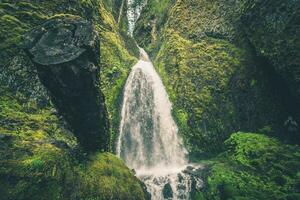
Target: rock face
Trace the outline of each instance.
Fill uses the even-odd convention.
[[[134,34],[138,44],[149,53],[170,95],[173,106],[173,110],[179,129],[191,153],[197,156],[207,152],[219,152],[224,147],[223,142],[229,137],[231,133],[240,130],[270,134],[289,142],[299,141],[299,128],[289,127],[288,123],[299,124],[300,119],[299,112],[299,68],[299,0],[288,1],[282,0],[275,1],[269,0],[236,0],[230,1],[186,0],[164,3],[158,10],[156,1],[150,0],[137,23]],[[167,2],[163,0],[159,2]]]
[[[274,1],[270,0],[266,1],[258,0],[260,1],[253,2],[249,1],[246,5],[247,11],[243,18],[244,29],[250,41],[253,45],[257,53],[258,54],[268,59],[275,69],[278,74],[283,77],[289,88],[288,88],[294,95],[299,102],[300,98],[300,89],[299,85],[300,69],[300,22],[300,0],[288,1],[282,0]]]
[[[99,65],[99,40],[91,24],[75,16],[66,16],[62,18],[55,18],[48,21],[33,30],[25,36],[25,49],[37,69],[40,80],[49,91],[53,102],[70,126],[82,147],[87,151],[96,151],[98,150],[107,151],[109,144],[109,126],[107,110],[104,101],[104,97],[100,89],[99,78],[99,74],[100,70]]]

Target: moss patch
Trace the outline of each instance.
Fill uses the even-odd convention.
[[[211,170],[208,175],[207,180],[207,185],[203,192],[198,194],[199,199],[298,199],[300,194],[299,188],[300,180],[299,174],[300,154],[300,150],[298,146],[285,145],[276,140],[260,134],[248,133],[243,133],[239,132],[234,134],[225,142],[227,150],[215,160],[211,162]]]
[[[65,129],[58,118],[55,114],[53,109],[46,108],[42,109],[38,109],[34,102],[29,102],[20,95],[15,96],[8,92],[5,88],[1,88],[0,93],[0,161],[0,194],[2,198],[10,200],[24,200],[31,199],[35,200],[84,199],[144,199],[144,194],[139,181],[125,165],[124,163],[113,155],[108,153],[100,153],[87,157],[78,150],[76,141],[73,135]]]
[[[174,112],[181,126],[185,129],[184,137],[188,140],[187,143],[191,145],[193,149],[205,147],[205,136],[209,140],[219,140],[222,144],[222,138],[227,136],[217,135],[224,131],[222,124],[216,124],[221,116],[226,113],[227,116],[221,119],[231,119],[233,114],[233,105],[229,103],[225,96],[228,92],[227,89],[230,79],[233,75],[241,66],[242,52],[227,42],[221,40],[208,38],[199,43],[194,43],[182,37],[175,31],[171,29],[166,32],[166,37],[156,58],[155,64],[167,88],[171,99],[175,105]],[[204,134],[196,134],[201,131]],[[223,104],[222,108],[217,106]],[[214,139],[213,134],[217,137]]]
[[[135,36],[140,44],[148,50],[173,102],[173,113],[192,156],[199,156],[205,154],[220,152],[224,146],[223,142],[229,137],[231,132],[242,131],[251,131],[255,132],[259,130],[269,135],[275,135],[284,140],[291,142],[299,135],[297,131],[291,132],[288,123],[288,118],[297,123],[294,111],[296,107],[292,96],[286,91],[284,82],[276,73],[265,59],[258,57],[243,30],[242,18],[249,8],[248,1],[224,1],[186,0],[171,2],[166,5],[163,0],[160,9],[156,8],[157,1],[150,1],[137,24]]]

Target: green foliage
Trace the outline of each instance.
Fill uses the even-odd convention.
[[[96,1],[97,0],[65,1],[56,0],[50,1],[5,1],[0,2],[0,23],[3,27],[0,32],[1,44],[0,48],[4,50],[0,52],[1,62],[0,83],[10,88],[1,88],[0,95],[0,179],[0,196],[7,200],[48,199],[54,200],[59,199],[83,199],[145,199],[139,181],[127,167],[117,158],[110,154],[100,154],[87,158],[78,150],[77,143],[74,137],[62,124],[62,120],[56,116],[56,112],[48,102],[41,107],[40,102],[47,102],[47,94],[43,96],[41,101],[40,96],[42,87],[38,80],[36,72],[22,50],[22,34],[50,18],[57,17],[62,17],[67,15],[80,16],[93,22],[101,40],[101,50],[100,54],[101,62],[101,75],[100,79],[113,128],[112,137],[116,137],[116,132],[119,121],[118,117],[120,97],[124,83],[132,65],[136,62],[136,48],[132,39],[128,40],[125,34],[121,32],[111,12],[112,5],[110,0]],[[131,47],[130,52],[125,48]],[[15,92],[10,94],[9,90]]]
[[[299,189],[300,179],[298,175],[300,168],[300,150],[298,146],[285,145],[276,140],[260,134],[248,133],[238,132],[240,133],[234,133],[225,143],[226,147],[226,151],[217,158],[211,165],[211,170],[207,178],[207,186],[201,195],[206,197],[206,199],[272,199],[293,199],[299,197],[300,190]]]
[[[103,200],[108,199],[144,199],[144,194],[139,182],[137,178],[132,175],[132,174],[121,160],[117,158],[113,155],[108,153],[99,153],[89,158],[85,163],[83,163],[76,167],[74,175],[78,177],[79,181],[74,183],[72,178],[70,179],[68,184],[72,185],[75,191],[78,191],[75,196],[80,199],[99,199]]]
[[[136,22],[135,27],[134,33],[135,39],[136,39],[138,44],[145,49],[148,53],[153,54],[153,51],[157,51],[158,48],[160,48],[158,44],[160,43],[161,39],[160,37],[162,33],[162,29],[167,20],[169,9],[170,11],[171,7],[175,2],[174,0],[158,0],[160,1],[154,0],[148,0],[146,5],[143,9],[139,20]]]
[[[39,109],[34,102],[28,102],[21,94],[17,95],[13,95],[4,88],[0,88],[0,93],[0,181],[0,197],[9,200],[49,200],[99,199],[103,200],[108,199],[144,199],[144,194],[139,181],[120,159],[109,153],[100,153],[87,157],[77,150],[75,137],[64,128],[52,109],[47,108]]]
[[[278,78],[274,72],[268,68],[268,64],[265,60],[257,58],[243,30],[241,18],[247,11],[245,1],[219,1],[197,0],[183,0],[174,2],[158,4],[157,1],[150,1],[137,24],[135,34],[139,45],[145,47],[152,57],[155,65],[163,80],[173,104],[173,113],[179,127],[180,132],[184,138],[192,157],[205,154],[218,153],[224,148],[223,143],[229,136],[231,132],[240,131],[255,131],[259,130],[269,135],[275,135],[288,140],[287,134],[294,138],[295,133],[291,134],[284,124],[289,115],[294,116],[295,104],[284,103],[293,101],[291,96],[285,91],[283,82]]]
[[[47,108],[42,110],[38,109],[34,102],[29,102],[20,94],[15,97],[4,88],[0,88],[0,132],[1,136],[0,141],[0,160],[1,164],[0,173],[0,183],[1,187],[0,192],[1,196],[5,199],[60,199],[58,196],[62,189],[62,185],[59,185],[59,181],[62,177],[62,172],[69,166],[67,153],[66,149],[60,148],[55,145],[60,143],[71,146],[76,145],[76,141],[73,136],[63,129],[58,119],[55,115],[52,110]]]
[[[221,123],[218,128],[217,119],[225,113],[229,115],[221,119],[230,119],[233,111],[232,106],[225,98],[227,86],[232,76],[240,67],[240,63],[242,52],[227,42],[216,39],[207,39],[195,44],[190,41],[183,38],[174,30],[167,30],[165,37],[165,42],[163,43],[155,61],[156,66],[166,85],[171,99],[175,106],[175,113],[180,124],[189,125],[188,129],[193,131],[185,130],[184,137],[188,140],[187,144],[192,145],[193,151],[197,148],[202,148],[206,145],[204,136],[211,140],[214,136],[211,134],[223,134],[225,131]],[[217,135],[219,141],[214,142],[222,143],[225,136]],[[214,123],[216,122],[215,127],[210,127],[213,123],[208,121],[215,119]],[[217,105],[223,104],[224,110]],[[205,132],[200,135],[196,132]]]

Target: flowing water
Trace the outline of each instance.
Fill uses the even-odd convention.
[[[117,145],[117,155],[122,158],[129,167],[135,170],[137,175],[146,185],[154,200],[167,199],[189,199],[193,184],[201,184],[201,180],[196,179],[189,173],[185,173],[188,163],[186,157],[187,152],[183,145],[182,139],[178,136],[178,129],[172,117],[171,113],[172,107],[165,89],[161,80],[144,50],[140,48],[140,61],[133,67],[125,85],[120,126],[120,133]],[[190,166],[191,171],[198,169]]]
[[[165,199],[184,200],[190,199],[193,191],[200,189],[203,184],[201,179],[198,174],[202,167],[199,165],[193,165],[189,164],[186,158],[187,152],[184,146],[181,138],[178,134],[178,129],[172,117],[172,107],[166,91],[160,78],[146,52],[140,48],[140,59],[137,64],[133,67],[125,85],[123,97],[123,101],[119,134],[116,151],[118,156],[124,160],[127,166],[135,171],[137,176],[145,183],[152,200],[161,200]],[[132,7],[134,0],[128,0],[128,10],[127,14],[129,26],[129,34],[132,36],[134,25],[139,16],[142,9],[146,2],[146,0],[136,7]]]
[[[146,169],[160,166],[164,167],[167,166],[176,168],[187,164],[185,157],[186,151],[178,134],[177,127],[171,115],[171,104],[161,80],[154,68],[147,55],[143,49],[141,49],[141,58],[138,63],[134,66],[127,80],[125,87],[123,101],[123,106],[121,115],[120,134],[117,150],[117,152],[125,161],[129,166],[135,169],[140,169],[144,167]]]
[[[135,3],[138,1],[134,0],[127,0],[127,5],[128,9],[127,11],[128,27],[128,32],[131,37],[133,34],[135,24],[138,19],[143,8],[147,3],[147,0],[139,0],[140,3]]]

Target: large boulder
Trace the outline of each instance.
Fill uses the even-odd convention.
[[[82,147],[87,151],[99,151],[97,150],[107,151],[109,147],[109,127],[108,116],[105,104],[104,96],[100,89],[99,74],[100,70],[99,65],[99,60],[100,50],[99,39],[93,28],[92,24],[76,16],[69,15],[51,19],[33,30],[25,36],[25,50],[31,59],[37,69],[39,78],[43,84],[49,91],[54,104],[70,126]]]

